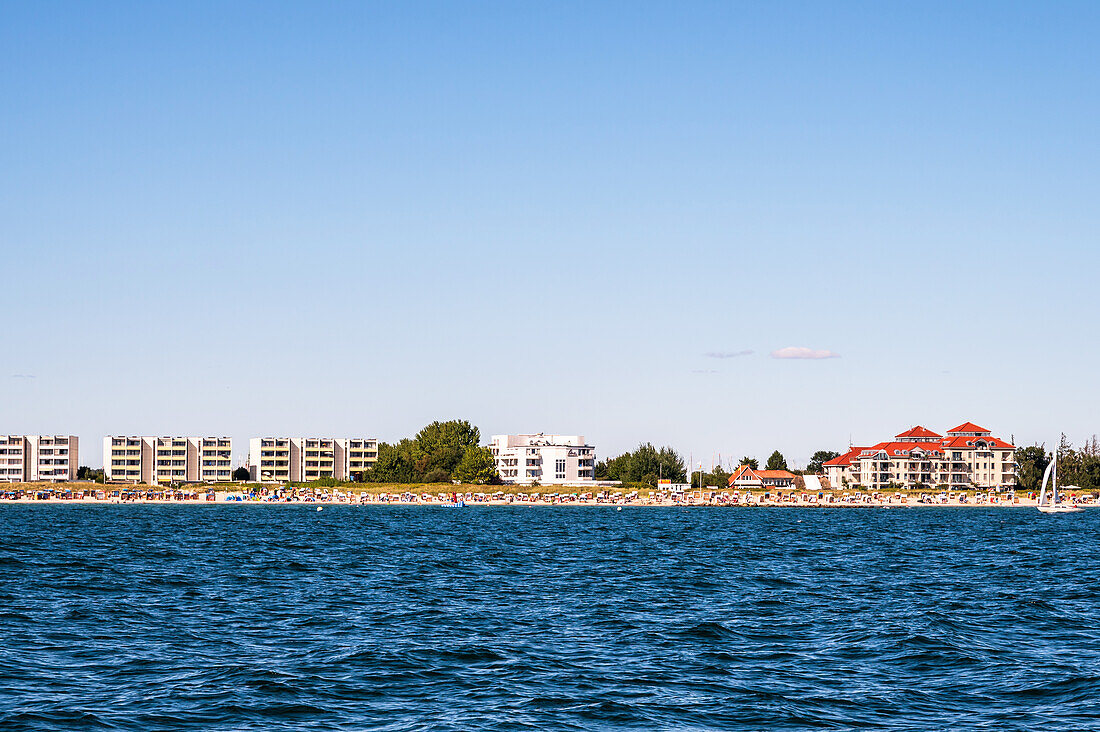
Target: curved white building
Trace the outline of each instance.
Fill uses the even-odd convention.
[[[586,443],[583,435],[558,435],[540,433],[536,434],[493,435],[489,447],[503,482],[507,484],[573,485],[583,485],[594,481],[595,447]]]

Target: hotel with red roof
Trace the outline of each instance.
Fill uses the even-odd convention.
[[[1011,443],[992,436],[990,431],[969,421],[950,429],[944,437],[919,425],[895,436],[894,440],[879,443],[870,447],[852,447],[847,453],[823,464],[825,473],[833,488],[856,487],[879,490],[896,488],[937,487],[959,490],[972,488],[991,489],[1014,489],[1016,485],[1015,447]]]

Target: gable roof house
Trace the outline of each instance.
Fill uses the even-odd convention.
[[[730,488],[743,489],[785,488],[792,486],[796,475],[785,470],[768,470],[754,469],[747,465],[740,465],[728,479]]]

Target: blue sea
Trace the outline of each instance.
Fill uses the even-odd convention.
[[[1029,509],[480,508],[255,506],[0,505],[0,730],[781,730],[828,729],[939,730],[1100,730],[1100,566],[1096,560],[1100,510],[1050,517]]]

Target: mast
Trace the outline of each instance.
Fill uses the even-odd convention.
[[[1058,464],[1059,448],[1056,448],[1054,455],[1054,462],[1052,474],[1052,506],[1056,506],[1058,501],[1057,496],[1057,480]]]

